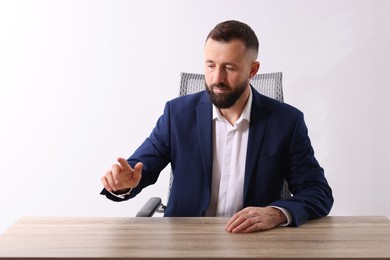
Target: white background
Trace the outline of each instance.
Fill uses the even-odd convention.
[[[101,188],[100,177],[119,156],[128,157],[150,133],[166,101],[178,95],[180,71],[203,73],[203,46],[206,35],[217,23],[229,19],[236,19],[248,23],[256,32],[260,41],[261,72],[283,71],[285,101],[301,109],[304,113],[317,158],[325,169],[327,178],[334,191],[335,202],[331,215],[390,215],[390,154],[389,77],[388,73],[390,56],[390,1],[329,0],[285,1],[217,1],[205,0],[67,1],[0,1],[0,234],[21,216],[134,216],[149,196],[160,196],[166,201],[169,170],[164,170],[157,184],[146,189],[134,200],[123,203],[114,203],[99,195]]]

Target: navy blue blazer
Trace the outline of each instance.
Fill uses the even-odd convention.
[[[252,88],[253,98],[251,112],[249,136],[245,169],[244,190],[244,207],[251,206],[258,206],[262,207],[271,205],[286,208],[291,212],[293,219],[292,225],[298,226],[308,220],[318,218],[328,214],[333,204],[332,192],[325,177],[324,172],[315,158],[302,113],[295,108],[262,95]],[[144,162],[143,173],[140,183],[125,200],[133,197],[139,193],[143,188],[156,182],[161,171],[171,162],[174,177],[170,193],[169,202],[165,211],[165,216],[203,216],[208,208],[211,196],[212,168],[212,105],[207,93],[203,91],[198,93],[177,98],[168,102],[165,107],[163,115],[159,118],[156,125],[151,134],[127,161],[133,167],[138,162]],[[292,197],[286,200],[281,200],[281,192],[284,178],[288,182]],[[109,198],[118,201],[119,199],[106,192],[102,192]]]

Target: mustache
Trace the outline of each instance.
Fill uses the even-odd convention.
[[[222,83],[215,83],[217,84],[212,84],[208,87],[211,89],[218,88],[227,89],[231,89],[229,85]]]

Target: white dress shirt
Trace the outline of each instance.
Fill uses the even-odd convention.
[[[251,91],[246,105],[239,119],[232,125],[221,114],[218,108],[213,105],[213,157],[212,180],[212,191],[210,204],[205,216],[217,216],[230,217],[243,208],[243,190],[244,184],[246,156],[249,132],[249,126],[252,98],[252,93]]]
[[[249,133],[249,126],[252,103],[252,91],[250,88],[250,95],[242,113],[238,120],[232,125],[221,114],[218,108],[213,105],[213,157],[212,180],[211,200],[205,216],[215,216],[230,217],[243,208],[243,192],[245,173],[246,157]],[[284,208],[274,207],[279,209],[286,215],[287,221],[283,226],[290,224],[292,220],[290,212]]]

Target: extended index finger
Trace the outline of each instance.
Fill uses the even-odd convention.
[[[126,159],[120,157],[120,158],[117,159],[117,161],[118,161],[120,165],[123,170],[132,170],[131,166],[128,163]]]

